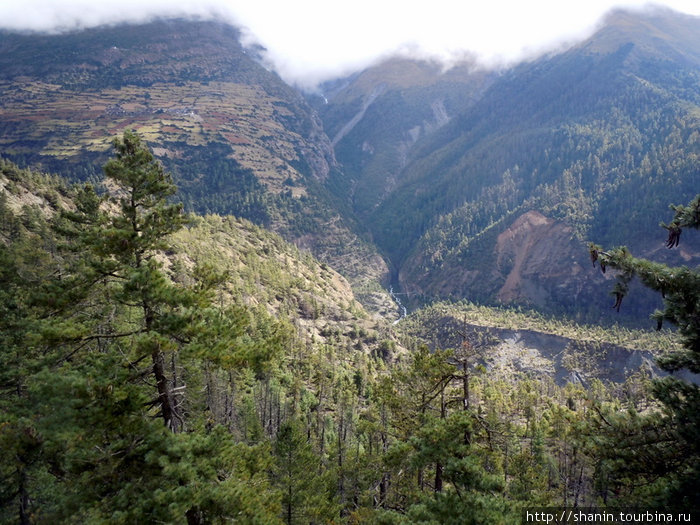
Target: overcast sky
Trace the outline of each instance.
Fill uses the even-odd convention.
[[[606,12],[615,7],[643,8],[648,0],[427,0],[419,2],[402,0],[110,0],[0,0],[0,28],[49,31],[64,30],[127,21],[144,21],[155,16],[174,16],[191,15],[229,20],[245,29],[248,41],[255,41],[268,49],[268,58],[275,70],[288,81],[309,87],[320,80],[350,72],[392,52],[400,50],[449,58],[468,52],[476,54],[482,61],[493,64],[526,58],[587,36]],[[688,14],[700,16],[700,0],[657,0],[656,5],[663,5]]]

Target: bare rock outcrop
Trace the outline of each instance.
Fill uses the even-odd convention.
[[[553,288],[576,288],[575,282],[578,275],[582,273],[582,257],[586,254],[581,248],[581,244],[574,239],[571,228],[563,223],[553,220],[536,211],[531,210],[518,217],[515,222],[498,236],[494,249],[496,254],[496,265],[493,270],[495,278],[506,278],[496,297],[503,303],[522,302],[543,306],[551,299]]]

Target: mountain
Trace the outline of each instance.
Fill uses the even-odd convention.
[[[698,170],[700,109],[700,19],[664,10],[641,12],[613,11],[593,36],[566,51],[521,64],[500,74],[480,74],[461,86],[461,106],[452,106],[442,126],[425,127],[401,163],[394,161],[390,185],[373,174],[376,165],[388,166],[380,156],[396,156],[397,151],[376,146],[400,136],[409,144],[414,124],[425,117],[426,109],[439,98],[415,106],[391,104],[387,94],[372,101],[361,120],[336,145],[337,158],[357,169],[357,187],[379,180],[381,187],[372,201],[357,206],[380,250],[390,261],[402,290],[425,298],[450,297],[525,304],[561,312],[597,311],[609,285],[589,270],[584,240],[591,239],[608,244],[627,244],[645,256],[661,251],[664,232],[656,224],[669,216],[668,204],[690,201],[700,186]],[[351,136],[368,119],[383,112],[387,123],[356,139]],[[687,248],[678,254],[663,253],[668,262],[697,264],[699,251]],[[345,93],[357,91],[362,75],[350,80]],[[323,123],[330,129],[343,129],[332,119]],[[396,98],[410,90],[401,87],[394,90]],[[332,109],[320,113],[328,120]],[[397,76],[389,67],[386,78]]]
[[[324,94],[321,104],[317,99],[316,107],[334,147],[336,157],[343,167],[343,179],[333,188],[339,196],[344,198],[361,220],[365,220],[400,183],[399,177],[409,160],[413,149],[420,139],[431,134],[449,122],[452,117],[477,101],[496,74],[479,67],[474,60],[466,59],[447,69],[445,65],[435,61],[394,57],[385,60],[349,78],[327,83],[321,87]]]
[[[468,62],[449,70],[426,61],[394,60],[324,86],[325,95],[305,98],[257,63],[253,51],[239,47],[234,29],[210,22],[164,21],[51,36],[4,34],[0,40],[0,152],[25,166],[0,158],[0,450],[0,522],[28,523],[517,523],[526,508],[605,505],[611,508],[664,508],[689,514],[698,501],[698,374],[698,269],[676,270],[601,248],[595,275],[583,241],[623,242],[667,261],[697,265],[698,200],[676,210],[681,246],[667,251],[656,223],[670,202],[685,203],[698,189],[698,20],[664,12],[642,14],[614,13],[596,35],[572,49],[500,72],[481,71]],[[647,286],[668,298],[656,331],[575,323],[560,313],[592,316],[606,300],[616,267],[644,277]],[[434,302],[399,321],[379,282],[388,272],[380,249],[411,304],[446,296],[459,301]],[[180,194],[141,140],[141,135],[179,182]],[[24,168],[38,163],[86,185],[68,185],[66,178]],[[623,313],[641,309],[631,296],[624,301]],[[104,180],[95,176],[108,155]],[[194,213],[183,214],[177,199]]]
[[[322,180],[335,163],[317,123],[297,93],[259,65],[239,43],[240,34],[232,27],[211,22],[164,21],[138,26],[106,27],[62,35],[3,34],[0,46],[4,95],[3,114],[3,145],[7,154],[18,155],[25,153],[30,161],[39,160],[54,168],[62,160],[75,162],[87,152],[106,152],[115,128],[135,127],[161,151],[161,156],[170,159],[181,158],[185,147],[225,146],[224,155],[250,171],[271,190],[281,192],[285,179],[298,180],[301,176],[301,166],[307,165],[305,174]],[[38,105],[43,109],[39,116],[33,108]]]
[[[242,48],[237,29],[215,22],[174,20],[93,29],[59,35],[3,33],[0,37],[0,152],[9,159],[82,180],[94,178],[108,154],[109,142],[125,128],[136,128],[175,177],[186,208],[199,212],[232,213],[276,232],[303,249],[307,249],[349,279],[360,302],[378,312],[389,313],[396,309],[382,288],[390,283],[407,296],[409,306],[446,298],[524,305],[588,319],[599,318],[607,302],[610,277],[594,273],[586,256],[585,241],[629,245],[636,253],[674,264],[698,264],[698,250],[687,244],[677,251],[666,251],[658,221],[669,217],[668,204],[690,201],[699,187],[700,59],[698,18],[663,10],[611,13],[593,36],[569,49],[503,70],[486,70],[469,57],[448,67],[435,61],[394,57],[322,86],[320,95],[302,95],[260,64],[260,50]],[[622,312],[632,318],[650,307],[647,298]]]
[[[363,230],[342,209],[323,184],[339,167],[319,119],[302,95],[258,63],[259,50],[242,48],[238,30],[220,22],[169,20],[146,24],[103,27],[56,35],[0,33],[0,152],[8,159],[80,180],[96,177],[110,152],[110,142],[126,128],[136,129],[169,171],[173,172],[186,208],[199,212],[231,213],[273,230],[337,267],[356,284],[362,297],[385,308],[388,298],[378,293],[380,281],[386,280],[387,267],[371,245],[363,239]]]
[[[160,259],[168,276],[177,284],[190,283],[194,280],[193,269],[198,266],[207,266],[226,277],[217,289],[217,301],[221,304],[235,304],[250,311],[255,318],[263,319],[271,315],[289,322],[300,340],[339,345],[352,354],[377,354],[382,341],[391,337],[393,348],[397,346],[389,330],[387,321],[379,320],[364,309],[356,299],[348,281],[331,268],[277,235],[244,219],[212,214],[203,215],[191,215],[187,226],[171,236],[167,253]],[[52,227],[54,218],[62,211],[76,211],[76,191],[62,178],[24,169],[0,159],[0,216],[6,229],[12,233],[2,236],[2,248],[12,247],[27,229],[36,230],[49,237],[58,235]],[[49,238],[49,244],[55,247],[56,239]]]

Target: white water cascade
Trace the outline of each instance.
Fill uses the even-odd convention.
[[[393,324],[397,324],[400,321],[407,316],[407,308],[402,304],[400,300],[394,292],[392,285],[389,291],[390,295],[399,308],[400,316]]]

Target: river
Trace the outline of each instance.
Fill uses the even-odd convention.
[[[402,304],[400,300],[394,292],[393,286],[391,286],[389,290],[390,295],[397,305],[399,309],[399,318],[392,324],[396,324],[400,321],[407,316],[407,308]]]

